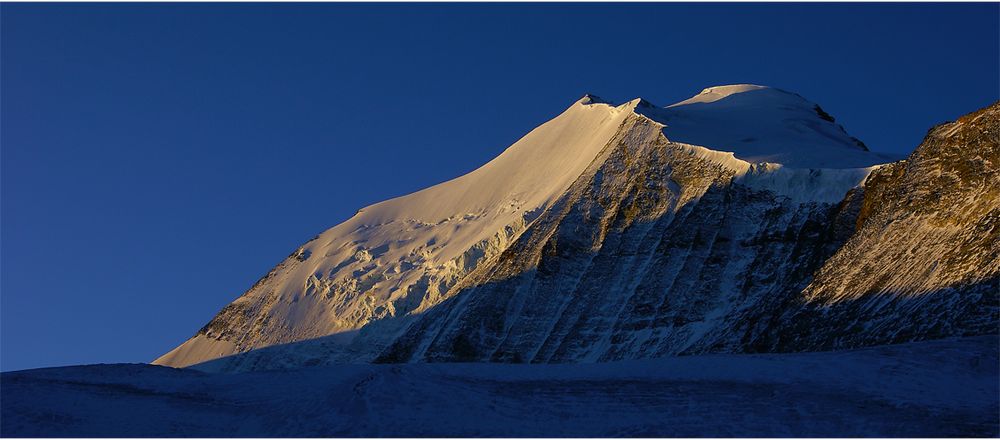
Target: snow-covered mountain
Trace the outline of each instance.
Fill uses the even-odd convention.
[[[617,106],[588,95],[525,136],[492,161],[469,174],[416,193],[370,206],[302,246],[220,313],[188,341],[155,361],[159,364],[217,370],[243,370],[353,361],[458,361],[569,362],[647,358],[681,353],[810,350],[822,347],[851,347],[959,334],[995,333],[997,318],[997,181],[1000,176],[997,105],[934,131],[909,161],[883,165],[897,159],[871,152],[817,105],[794,94],[760,85],[710,87],[693,98],[662,108],[638,99]],[[933,188],[950,181],[947,199]],[[824,324],[810,329],[804,318]]]

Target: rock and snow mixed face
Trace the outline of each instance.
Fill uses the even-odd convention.
[[[486,360],[543,362],[635,358],[694,351],[745,351],[767,331],[758,326],[739,335],[725,331],[745,309],[768,302],[767,313],[781,313],[773,298],[791,298],[809,283],[811,274],[851,235],[860,193],[844,198],[888,157],[868,151],[819,107],[794,94],[758,85],[711,87],[691,99],[661,109],[639,99],[615,107],[587,95],[557,117],[532,131],[488,164],[464,176],[418,192],[370,206],[301,247],[211,321],[197,335],[155,362],[182,367],[249,351],[256,352],[210,363],[216,369],[247,369],[343,361]]]

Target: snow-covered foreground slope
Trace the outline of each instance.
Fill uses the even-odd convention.
[[[186,342],[155,363],[214,371],[240,371],[355,362],[484,361],[519,362],[591,362],[716,352],[807,351],[833,347],[854,347],[954,336],[996,333],[998,268],[996,263],[996,182],[1000,175],[997,105],[982,111],[983,117],[957,121],[927,141],[951,148],[922,147],[910,162],[907,185],[929,189],[959,179],[948,192],[965,214],[958,216],[912,216],[897,203],[904,195],[919,204],[939,194],[881,185],[870,193],[863,188],[868,175],[895,175],[904,165],[880,165],[889,159],[869,151],[813,103],[791,93],[756,85],[713,87],[688,100],[662,109],[640,99],[616,106],[588,96],[524,137],[493,161],[466,176],[367,208],[300,248]],[[954,174],[932,166],[967,148],[953,163],[974,171]],[[947,267],[948,276],[913,275],[910,270],[931,271]],[[937,266],[941,255],[952,255],[954,264]],[[835,319],[825,311],[837,303]],[[926,205],[947,212],[941,203]]]
[[[608,363],[531,365],[479,364],[342,365],[295,370],[218,375],[146,365],[103,365],[30,370],[0,375],[3,436],[119,437],[306,436],[393,436],[674,437],[856,437],[942,437],[961,436],[994,437],[1000,434],[998,338],[977,337],[895,345],[850,351],[775,355],[709,355]]]

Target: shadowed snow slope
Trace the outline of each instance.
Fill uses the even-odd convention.
[[[100,365],[19,371],[0,375],[2,437],[191,437],[522,437],[994,437],[998,435],[998,365],[996,336],[932,341],[849,351],[776,355],[712,355],[580,365],[428,364],[390,365],[348,365],[223,375],[144,365]]]
[[[674,141],[707,146],[723,151],[734,152],[736,157],[752,163],[761,162],[780,163],[787,167],[802,168],[861,168],[892,161],[897,157],[872,153],[859,141],[851,136],[817,105],[795,94],[777,89],[752,85],[734,85],[708,88],[695,97],[672,105],[655,113],[667,126],[665,131],[668,138]]]
[[[660,109],[639,98],[616,107],[587,95],[557,117],[535,129],[487,164],[464,176],[409,195],[370,206],[295,251],[185,343],[155,361],[160,365],[189,366],[227,357],[207,369],[231,371],[344,362],[456,361],[569,362],[647,358],[681,353],[755,351],[777,325],[768,320],[798,306],[814,272],[853,235],[862,205],[875,203],[859,187],[886,159],[857,143],[819,107],[794,94],[758,85],[712,87],[692,99]],[[971,263],[962,269],[977,275],[960,279],[996,280],[983,268]],[[876,339],[849,339],[845,347],[886,342]],[[949,332],[921,333],[918,338],[949,336]],[[996,321],[987,309],[980,323]],[[960,223],[954,226],[964,232],[974,223]],[[997,164],[987,163],[983,172],[995,172]],[[307,339],[321,342],[296,346]],[[253,357],[232,356],[252,351]]]

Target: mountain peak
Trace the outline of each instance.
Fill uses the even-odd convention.
[[[589,93],[586,93],[576,102],[583,105],[598,104],[607,104],[612,105],[612,103],[597,96]]]
[[[486,283],[477,297],[483,307],[495,298],[507,298],[506,292],[523,290],[533,310],[557,310],[548,302],[547,285],[579,285],[548,278],[537,292],[509,285],[530,278],[532,271],[548,277],[547,263],[536,266],[552,247],[531,237],[561,237],[556,231],[577,231],[560,240],[560,250],[579,244],[580,249],[611,249],[600,242],[578,241],[607,235],[599,230],[618,217],[627,223],[669,224],[657,220],[715,190],[714,182],[735,182],[787,206],[824,206],[837,202],[870,173],[866,168],[837,172],[797,170],[793,168],[859,168],[879,161],[855,146],[841,129],[795,95],[773,89],[745,85],[707,89],[719,98],[697,104],[662,108],[639,98],[614,106],[589,93],[556,117],[532,130],[488,163],[467,174],[420,191],[369,206],[302,246],[258,283],[224,309],[190,340],[155,361],[160,365],[187,366],[243,352],[311,340],[303,350],[346,361],[420,358],[428,353],[448,359],[454,351],[420,344],[420,352],[409,352],[409,343],[425,336],[424,329],[409,325],[443,325],[449,333],[440,340],[449,347],[473,346],[447,335],[480,334],[461,323],[440,324],[438,313],[467,298],[467,290]],[[541,353],[541,344],[526,351],[512,350],[527,361],[555,359],[556,352]],[[661,230],[662,237],[687,236],[683,231],[701,229],[698,215],[692,224],[677,223],[678,231]],[[732,218],[763,217],[752,202],[751,209]],[[602,213],[602,219],[566,213],[570,206],[575,212]],[[606,196],[621,211],[598,208]],[[572,252],[577,258],[592,258],[590,251]],[[800,230],[801,224],[786,224],[779,230]],[[629,265],[609,273],[631,273]],[[491,277],[511,274],[510,282]],[[811,217],[787,216],[789,222]],[[643,243],[643,236],[636,236],[631,243]],[[594,272],[586,280],[605,277]],[[479,326],[479,317],[467,324]],[[603,356],[597,350],[585,356]],[[621,310],[623,303],[606,310]],[[756,232],[738,240],[751,240]],[[642,194],[633,204],[632,194]]]
[[[862,142],[851,136],[835,119],[818,105],[795,93],[775,88],[750,84],[738,84],[710,87],[690,98],[647,114],[665,125],[664,133],[671,140],[734,153],[736,158],[752,163],[768,162],[796,168],[863,168],[899,159],[870,152]]]
[[[751,84],[735,84],[731,85],[725,85],[709,87],[704,89],[698,94],[684,101],[679,102],[667,107],[671,107],[699,103],[711,103],[728,97],[734,95],[747,92],[761,90],[776,90],[769,87]]]

